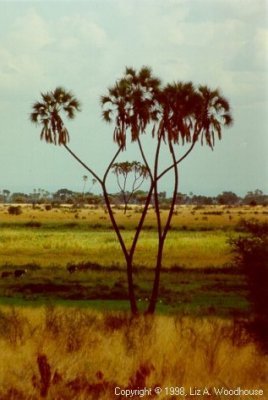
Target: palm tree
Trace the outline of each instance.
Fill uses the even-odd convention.
[[[80,102],[76,99],[72,93],[67,91],[63,87],[58,87],[53,91],[45,93],[41,93],[42,101],[34,103],[32,112],[30,118],[32,122],[42,125],[42,128],[40,138],[46,142],[61,145],[67,144],[69,140],[69,134],[67,128],[66,128],[62,118],[62,114],[66,114],[67,118],[72,119],[74,118],[77,111],[80,111]]]
[[[115,174],[117,182],[118,187],[120,188],[123,199],[124,205],[124,213],[126,214],[127,209],[128,205],[134,194],[141,186],[143,184],[144,180],[148,178],[149,173],[147,167],[143,164],[137,161],[130,162],[127,161],[119,163],[114,163],[112,166],[111,171]],[[132,181],[130,185],[128,181],[129,176],[132,176]]]
[[[88,176],[87,175],[83,175],[83,180],[84,184],[83,182],[82,196],[84,199],[85,192],[85,188],[87,180],[88,180]]]
[[[138,239],[141,232],[150,202],[153,190],[153,176],[146,159],[140,141],[140,135],[146,132],[146,128],[151,124],[157,123],[159,111],[158,106],[157,94],[160,89],[161,82],[158,78],[153,76],[151,69],[147,67],[143,67],[138,71],[129,67],[125,69],[125,75],[112,87],[108,89],[108,94],[101,97],[102,115],[103,119],[108,123],[114,122],[115,127],[113,134],[114,140],[122,150],[126,150],[127,133],[130,132],[130,138],[132,142],[138,142],[138,143],[145,167],[149,174],[151,181],[151,186],[131,245],[129,251],[124,251],[127,267],[127,271],[130,297],[132,312],[137,313],[137,307],[135,298],[132,274],[133,274],[133,259]],[[153,126],[152,133],[156,127]]]
[[[108,94],[101,97],[101,103],[103,110],[102,114],[103,118],[106,122],[111,123],[114,117],[115,126],[114,133],[114,141],[125,149],[126,147],[126,140],[127,130],[131,131],[131,141],[138,140],[140,133],[144,133],[149,123],[157,120],[158,113],[156,93],[159,91],[161,81],[152,75],[151,69],[147,67],[143,67],[138,72],[132,68],[126,68],[124,77],[116,82],[114,86],[108,89]]]
[[[198,122],[200,127],[201,133],[201,144],[203,145],[205,138],[205,142],[212,150],[215,144],[215,135],[217,135],[220,141],[222,137],[222,127],[224,126],[228,127],[232,125],[233,121],[228,100],[223,97],[218,89],[214,90],[209,89],[207,86],[199,86],[198,90],[201,100],[200,106],[200,110],[198,116]]]
[[[158,296],[162,259],[165,240],[169,229],[171,220],[174,210],[178,188],[178,165],[192,150],[200,136],[202,146],[205,138],[205,143],[213,149],[215,142],[215,133],[221,140],[222,127],[232,125],[232,118],[228,101],[220,94],[219,90],[211,90],[207,87],[201,86],[196,90],[191,82],[185,83],[180,82],[171,85],[167,85],[161,94],[159,99],[162,109],[161,118],[159,123],[158,136],[163,138],[163,140],[168,142],[173,162],[171,166],[155,177],[156,181],[169,171],[174,168],[174,191],[167,219],[165,224],[162,228],[158,202],[157,184],[154,187],[155,207],[157,215],[158,233],[159,233],[157,259],[155,270],[155,275],[152,293],[148,309],[148,313],[154,313]],[[174,144],[179,144],[183,145],[190,142],[190,147],[183,156],[176,160],[174,149]]]
[[[151,200],[154,194],[154,207],[157,221],[158,247],[155,271],[155,277],[148,312],[154,313],[156,305],[164,245],[171,221],[178,191],[178,166],[190,153],[199,140],[213,149],[216,135],[221,139],[222,127],[231,125],[232,118],[228,101],[220,94],[219,90],[211,90],[204,86],[195,87],[191,82],[178,82],[162,87],[159,79],[153,76],[151,69],[146,66],[137,71],[132,68],[126,68],[124,75],[114,86],[108,89],[107,95],[101,97],[102,117],[108,123],[114,122],[113,137],[118,146],[118,150],[106,169],[102,179],[89,167],[67,146],[69,135],[62,118],[64,112],[69,119],[74,117],[76,112],[80,110],[80,104],[71,93],[60,88],[42,95],[42,101],[34,104],[31,116],[31,121],[42,125],[41,139],[56,145],[63,145],[66,149],[95,179],[100,184],[109,215],[126,261],[129,296],[132,313],[138,313],[133,280],[133,260],[136,247]],[[106,185],[107,176],[115,164],[118,156],[127,147],[127,134],[132,142],[137,142],[144,167],[150,179],[150,188],[131,245],[127,245],[114,217]],[[163,176],[172,169],[174,180],[172,200],[166,221],[162,222],[160,213],[158,183]],[[149,131],[157,144],[153,154],[153,169],[149,165],[141,141],[141,136]],[[171,158],[170,165],[159,173],[160,147],[166,146]],[[179,158],[175,153],[175,146],[181,149],[184,144],[188,145],[187,150]]]

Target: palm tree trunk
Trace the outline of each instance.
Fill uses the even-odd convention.
[[[178,175],[178,165],[176,161],[174,150],[172,145],[170,142],[169,146],[173,161],[174,175],[175,180],[174,183],[174,190],[171,204],[167,220],[162,233],[159,238],[158,247],[157,257],[155,271],[155,275],[153,287],[149,305],[146,314],[152,314],[155,312],[159,291],[160,276],[162,264],[162,260],[165,241],[168,231],[170,227],[171,220],[173,215],[176,202],[178,187],[179,178]],[[155,211],[159,213],[159,206],[158,201],[156,201],[157,209]],[[156,189],[155,196],[159,195],[158,194]],[[162,228],[158,226],[158,230]]]
[[[135,295],[133,279],[133,257],[129,255],[125,244],[113,214],[107,190],[105,185],[107,177],[112,165],[119,154],[123,148],[119,148],[106,170],[103,179],[100,179],[94,171],[90,168],[78,157],[74,154],[66,144],[65,146],[66,150],[85,168],[90,172],[99,183],[102,189],[104,198],[112,225],[115,232],[119,241],[120,245],[126,261],[127,271],[128,290],[130,303],[131,311],[134,315],[138,314],[138,310]]]
[[[133,279],[133,268],[132,259],[128,258],[127,263],[127,270],[128,288],[129,301],[130,303],[131,312],[133,315],[137,315],[138,314],[138,310],[135,293]]]
[[[154,314],[156,307],[159,291],[160,276],[162,263],[163,250],[164,246],[164,240],[161,240],[159,244],[157,256],[157,260],[155,270],[155,274],[153,287],[151,296],[148,308],[146,312],[146,314]]]

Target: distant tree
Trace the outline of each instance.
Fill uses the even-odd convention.
[[[10,193],[10,191],[6,189],[3,190],[4,202],[6,203],[8,201]]]
[[[44,102],[33,105],[32,121],[42,124],[41,138],[50,143],[63,145],[66,149],[98,182],[102,189],[105,203],[114,229],[126,261],[129,296],[132,313],[136,314],[138,311],[133,281],[133,259],[136,247],[151,200],[153,197],[157,225],[158,245],[154,279],[152,292],[147,313],[154,313],[158,296],[161,269],[164,246],[174,210],[178,189],[178,183],[179,175],[178,166],[191,152],[198,141],[214,149],[216,134],[221,140],[222,126],[230,126],[232,119],[228,101],[216,90],[211,90],[205,86],[194,87],[191,82],[185,83],[179,82],[162,86],[160,80],[154,76],[149,67],[144,67],[137,71],[132,68],[127,68],[123,77],[115,83],[101,99],[103,110],[102,116],[105,121],[114,124],[113,136],[118,148],[102,179],[73,152],[67,144],[69,137],[59,112],[66,110],[61,107],[61,103],[66,96],[64,89],[58,89],[42,96]],[[114,216],[106,186],[107,177],[119,154],[123,152],[128,146],[129,140],[136,143],[141,157],[149,175],[150,185],[135,233],[131,244],[127,246]],[[172,197],[166,220],[162,220],[159,203],[159,181],[169,172],[173,172],[174,181]],[[156,147],[149,150],[154,163],[151,167],[142,142],[142,135],[149,132],[156,143]],[[170,157],[169,166],[161,170],[159,160],[161,150],[166,151],[166,161]],[[188,145],[187,150],[178,156],[175,152],[175,146],[180,148],[184,145]],[[79,102],[75,99],[75,110],[79,110]]]
[[[29,196],[27,194],[20,192],[14,192],[10,197],[11,202],[14,203],[27,203],[29,199]]]
[[[225,191],[216,197],[217,201],[217,202],[222,205],[234,205],[238,203],[240,199],[239,198],[236,194],[230,191]]]
[[[97,182],[97,181],[94,177],[91,181],[91,185],[89,189],[89,193],[91,193],[93,187]]]
[[[191,204],[200,205],[210,205],[214,204],[214,198],[212,197],[201,195],[193,195],[191,199]]]
[[[88,178],[88,176],[87,175],[83,175],[83,183],[82,196],[84,199],[85,192],[85,188]]]
[[[148,171],[146,166],[137,161],[129,162],[125,161],[127,162],[115,163],[112,166],[111,171],[116,175],[117,183],[121,191],[124,205],[124,213],[126,213],[127,207],[133,197],[134,193],[140,188],[144,181],[149,176]],[[132,181],[130,185],[128,185],[128,178],[132,177]]]
[[[186,204],[188,202],[188,198],[187,194],[179,193],[177,193],[176,203],[179,204]]]
[[[268,203],[268,195],[265,195],[262,190],[256,189],[255,191],[251,191],[247,192],[247,193],[243,200],[243,203],[246,204],[254,206],[257,205],[267,205]]]
[[[53,200],[59,201],[63,203],[66,202],[70,201],[69,200],[74,198],[75,194],[74,192],[68,189],[64,188],[63,188],[56,191],[53,196]]]

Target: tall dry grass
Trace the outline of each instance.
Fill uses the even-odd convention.
[[[262,389],[268,395],[268,358],[259,351],[257,346],[239,322],[210,318],[201,318],[157,316],[153,317],[145,316],[134,318],[122,313],[100,313],[95,311],[57,307],[27,308],[2,308],[0,316],[0,400],[35,400],[45,398],[51,400],[85,400],[96,399],[107,400],[124,398],[114,394],[115,387],[138,389],[137,388],[161,386],[184,386],[188,391],[190,387],[216,387]],[[173,398],[162,393],[157,399]],[[217,399],[227,399],[218,395]],[[201,397],[190,396],[193,399]],[[157,398],[153,396],[146,398]]]

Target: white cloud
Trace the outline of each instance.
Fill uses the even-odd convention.
[[[25,14],[17,18],[13,24],[11,33],[9,37],[8,44],[13,48],[20,51],[29,52],[37,51],[43,48],[51,43],[52,39],[49,30],[49,26],[45,19],[40,16],[34,9],[28,9]]]
[[[104,47],[107,41],[107,36],[104,30],[95,22],[91,20],[90,15],[84,16],[77,14],[72,16],[66,16],[60,19],[57,28],[57,35],[61,45],[62,43],[64,48],[67,42],[71,46],[77,46],[81,41],[97,47]]]
[[[98,2],[67,2],[65,7],[62,2],[37,2],[31,9],[26,1],[19,16],[5,24],[0,25],[2,30],[0,49],[0,76],[1,106],[4,111],[2,123],[9,132],[4,140],[12,145],[14,135],[19,135],[18,130],[22,129],[30,147],[32,135],[27,118],[31,101],[38,97],[39,90],[49,90],[60,84],[73,91],[82,100],[83,111],[74,122],[77,131],[86,134],[76,135],[71,143],[87,155],[88,131],[92,132],[92,141],[99,142],[99,137],[105,138],[105,127],[100,121],[99,97],[123,72],[125,65],[131,65],[136,68],[145,65],[152,66],[154,73],[167,82],[175,80],[192,80],[195,84],[204,83],[212,87],[219,86],[230,101],[239,120],[235,124],[236,135],[243,137],[246,126],[243,108],[247,107],[246,118],[254,120],[260,138],[264,135],[261,122],[254,119],[255,112],[259,112],[258,103],[264,109],[267,80],[267,51],[268,33],[264,23],[265,1],[241,0],[121,0]],[[8,119],[11,114],[16,115],[11,132]],[[111,150],[109,134],[104,147],[107,152]],[[20,121],[24,118],[26,123],[23,128]],[[98,158],[94,159],[93,153],[93,162],[100,163]],[[50,8],[53,3],[53,14]]]
[[[256,53],[255,63],[258,68],[266,71],[267,74],[268,64],[268,29],[260,28],[256,31],[255,39]]]

